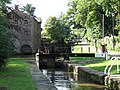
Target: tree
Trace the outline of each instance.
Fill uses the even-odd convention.
[[[7,4],[10,4],[11,2],[11,0],[0,0],[0,10],[4,12],[6,12]]]
[[[5,66],[6,60],[10,55],[13,49],[13,44],[11,40],[11,36],[9,28],[9,22],[7,21],[9,21],[6,16],[6,15],[1,12],[0,13],[0,69],[4,64]]]
[[[31,5],[33,4],[27,4],[27,5],[22,7],[21,9],[23,12],[27,12],[25,13],[32,15],[30,16],[34,16],[34,13],[36,8]]]
[[[3,8],[0,8],[0,69],[4,64],[5,66],[6,60],[9,56],[10,56],[13,49],[13,44],[11,40],[11,36],[9,27],[10,25],[9,19],[8,19],[6,14],[2,12],[4,12],[4,9]],[[0,2],[0,7],[2,7],[3,4],[6,5],[6,2],[4,2],[9,0],[3,0],[1,1]]]
[[[101,3],[103,10],[104,11],[106,16],[112,18],[112,14],[114,14],[115,24],[115,28],[114,28],[116,32],[115,33],[117,36],[119,31],[120,33],[120,0],[112,0],[108,1],[110,0],[104,0],[106,1],[101,1]],[[112,21],[111,20],[111,22],[112,22]]]
[[[61,17],[58,18],[50,16],[47,20],[44,27],[47,32],[48,35],[52,41],[53,41],[52,46],[51,48],[55,47],[54,48],[54,52],[61,53],[69,52],[70,53],[71,52],[71,48],[68,42],[69,41],[70,31],[68,27],[64,25],[64,23],[61,19]],[[64,48],[55,48],[57,47],[66,47]],[[53,49],[51,49],[51,51],[52,53]],[[65,57],[67,57],[66,55]]]
[[[116,0],[113,1],[109,0],[88,0],[90,1],[86,0],[73,0],[69,2],[69,9],[64,16],[64,19],[67,25],[69,25],[69,26],[77,29],[83,31],[81,32],[85,32],[84,36],[88,39],[90,36],[91,35],[92,35],[91,40],[95,39],[93,38],[98,38],[98,39],[102,37],[102,17],[103,19],[102,15],[104,14],[105,18],[105,36],[111,35],[112,33],[112,13],[115,13],[115,16],[116,18],[119,12],[119,4],[118,4],[120,1]],[[115,24],[117,24],[118,27],[120,25],[116,23],[117,21],[115,21]],[[95,35],[97,34],[99,33],[99,35]],[[90,32],[89,33],[89,34],[86,33]],[[96,31],[97,28],[97,33]],[[98,37],[95,37],[96,36]]]
[[[51,39],[60,43],[64,43],[65,42],[66,34],[66,30],[62,24],[60,20],[55,17],[49,17],[46,22],[44,28],[45,26],[45,30],[47,30],[47,32]]]

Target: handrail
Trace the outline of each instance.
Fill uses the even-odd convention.
[[[108,70],[108,75],[110,75],[110,72],[113,66],[115,61],[116,61],[116,57],[111,64],[111,65]]]
[[[110,75],[110,72],[115,62],[116,61],[117,61],[116,66],[117,64],[117,73],[119,73],[119,64],[118,60],[120,60],[120,57],[112,57],[106,66],[104,70],[104,74],[106,74]],[[108,73],[107,71],[108,68]],[[110,66],[110,67],[109,68],[109,66]]]
[[[104,73],[105,75],[110,64],[114,58],[113,56],[108,63],[104,70]]]

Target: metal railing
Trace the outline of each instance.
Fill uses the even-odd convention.
[[[116,70],[118,74],[119,72],[119,63],[120,57],[112,57],[106,66],[104,70],[104,74],[110,75],[110,72],[112,68],[116,61],[117,70]]]

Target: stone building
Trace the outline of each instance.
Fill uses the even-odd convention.
[[[15,9],[11,9],[8,15],[12,23],[11,25],[12,37],[13,35],[12,39],[14,43],[15,48],[14,52],[15,50],[15,54],[19,54],[24,53],[24,54],[35,53],[37,49],[41,46],[41,19],[35,18],[23,12],[18,9],[18,6],[15,6]]]

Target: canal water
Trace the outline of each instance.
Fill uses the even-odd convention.
[[[44,75],[49,79],[51,83],[53,83],[55,87],[59,90],[109,90],[106,86],[97,84],[92,82],[93,81],[90,81],[85,78],[81,77],[76,74],[71,73],[73,72],[68,72],[63,68],[64,69],[59,70],[61,69],[57,70],[53,69],[44,69],[42,70]]]

